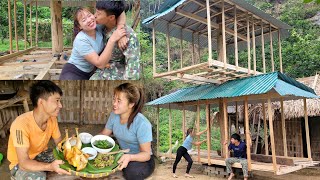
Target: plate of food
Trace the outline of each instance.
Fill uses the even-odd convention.
[[[92,143],[87,144],[83,144],[78,133],[78,128],[76,128],[76,141],[75,145],[71,145],[68,135],[68,129],[66,129],[66,137],[58,145],[53,151],[54,158],[66,162],[59,167],[68,171],[73,175],[84,177],[92,178],[103,177],[108,176],[118,170],[118,161],[122,156],[124,151],[120,150],[119,146],[115,143],[113,139],[108,136],[100,135],[94,136],[90,139]],[[110,151],[101,153],[98,149],[106,150],[107,149]]]

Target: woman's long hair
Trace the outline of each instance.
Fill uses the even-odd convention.
[[[129,117],[127,126],[128,128],[129,129],[134,119],[139,112],[140,114],[144,105],[144,95],[143,90],[139,87],[131,83],[124,83],[115,88],[114,93],[114,94],[119,93],[121,92],[125,94],[127,99],[129,103],[133,103],[134,104],[133,109]]]

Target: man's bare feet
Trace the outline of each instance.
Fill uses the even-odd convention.
[[[185,175],[186,178],[195,178],[195,177],[187,173]]]
[[[230,180],[234,177],[234,173],[230,173],[230,175],[228,179],[229,180]]]
[[[179,177],[175,174],[171,175],[174,177],[172,178],[177,178]]]

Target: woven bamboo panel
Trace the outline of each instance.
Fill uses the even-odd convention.
[[[5,137],[6,133],[10,128],[11,124],[16,118],[18,116],[24,113],[24,111],[23,106],[14,106],[12,107],[8,107],[0,110],[0,133],[2,138]]]

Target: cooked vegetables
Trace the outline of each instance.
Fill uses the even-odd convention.
[[[112,148],[113,145],[108,141],[106,140],[96,140],[94,143],[94,145],[98,148],[103,149],[107,149]]]
[[[94,163],[93,165],[98,168],[102,168],[107,167],[112,165],[115,159],[114,155],[101,154],[97,154],[99,155],[94,159]]]

